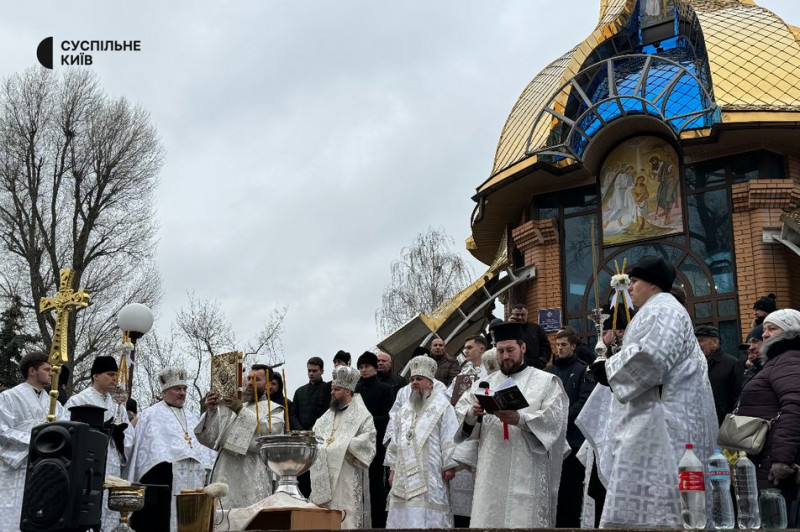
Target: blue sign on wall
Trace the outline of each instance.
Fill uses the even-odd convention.
[[[543,329],[543,330],[548,332],[552,331],[556,331],[562,327],[561,312],[561,308],[555,308],[551,309],[542,309],[538,311],[538,323]]]

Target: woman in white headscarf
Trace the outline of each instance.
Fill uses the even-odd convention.
[[[764,359],[763,368],[742,390],[738,415],[757,417],[773,421],[761,453],[750,457],[757,469],[758,489],[777,487],[782,490],[789,510],[789,528],[796,528],[798,524],[798,486],[796,480],[800,474],[800,410],[800,311],[792,309],[780,309],[769,314],[763,322],[763,341],[760,354]]]

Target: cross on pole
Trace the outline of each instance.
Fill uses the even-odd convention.
[[[53,369],[50,396],[50,407],[48,415],[48,422],[55,421],[55,407],[58,394],[58,381],[62,365],[68,362],[68,325],[70,312],[75,308],[88,306],[90,297],[88,293],[82,290],[75,292],[72,287],[75,272],[71,269],[65,268],[60,271],[60,281],[59,288],[55,297],[41,297],[38,312],[43,313],[56,309],[56,321],[53,331],[53,335],[49,353],[49,362]]]

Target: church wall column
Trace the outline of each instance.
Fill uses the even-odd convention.
[[[528,284],[524,302],[529,310],[529,321],[538,321],[538,310],[548,308],[560,308],[562,304],[561,284],[561,271],[560,248],[557,229],[557,220],[547,219],[543,220],[531,220],[524,223],[512,230],[512,239],[515,246],[523,255],[525,265],[536,265],[536,278]],[[547,334],[552,344],[555,340],[555,332]]]
[[[800,302],[800,289],[796,288],[798,282],[793,282],[792,266],[797,266],[796,261],[792,261],[786,248],[776,243],[765,243],[762,236],[765,228],[779,228],[781,224],[780,217],[783,212],[795,209],[800,199],[800,185],[791,178],[787,179],[753,180],[732,185],[732,220],[740,317],[743,339],[749,332],[753,317],[752,304],[760,297],[770,293],[776,294],[779,307],[788,306],[795,301]]]

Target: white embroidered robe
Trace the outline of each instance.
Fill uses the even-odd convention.
[[[237,415],[221,404],[216,410],[205,412],[194,431],[199,441],[208,447],[218,451],[218,455],[212,473],[211,481],[227,483],[229,487],[228,493],[222,500],[223,507],[229,509],[247,507],[268,497],[272,492],[272,478],[267,467],[261,459],[257,442],[256,404],[252,402],[244,405]],[[258,402],[258,415],[260,435],[279,434],[284,433],[284,407],[271,403],[265,398]],[[269,421],[271,417],[271,433]]]
[[[474,490],[474,467],[470,467],[466,464],[461,464],[450,484],[451,509],[454,516],[471,516]],[[455,411],[458,424],[462,423],[465,411],[472,408],[473,395],[468,390],[459,396]],[[462,367],[460,375],[471,375],[473,385],[476,380],[483,380],[489,375],[483,364],[476,367],[468,363]],[[448,388],[448,393],[452,400],[452,395],[456,380],[455,378]],[[477,452],[477,441],[473,441],[474,448]],[[460,415],[458,406],[462,404],[462,412]]]
[[[175,496],[183,489],[196,489],[205,485],[207,471],[211,469],[216,454],[196,440],[191,431],[198,421],[197,417],[185,408],[173,408],[162,400],[143,411],[136,426],[134,445],[129,464],[129,473],[128,477],[131,482],[139,482],[143,475],[161,462],[168,462],[172,464],[173,479],[171,492],[172,496],[170,530],[177,531],[177,515]],[[191,440],[191,446],[186,440],[184,431],[188,432]]]
[[[388,447],[389,442],[392,440],[393,432],[393,420],[397,413],[408,400],[411,391],[410,384],[407,384],[399,390],[389,414],[390,418],[383,441],[384,445]],[[444,385],[441,381],[435,380],[434,383],[434,391],[447,391],[448,387]]]
[[[104,421],[113,420],[118,405],[114,402],[110,394],[103,395],[91,386],[69,398],[63,407],[67,411],[74,406],[81,406],[90,405],[105,408]],[[135,430],[129,423],[124,432],[123,445],[124,455],[120,454],[111,437],[109,439],[105,474],[122,477],[122,469],[127,463],[132,451]],[[120,513],[108,509],[107,505],[108,491],[104,489],[102,517],[102,526],[104,530],[113,530],[119,523]],[[129,421],[123,405],[124,423]]]
[[[320,441],[317,457],[311,468],[311,501],[320,506],[345,511],[341,529],[371,528],[369,496],[368,468],[376,453],[376,442],[377,434],[372,417],[359,394],[355,394],[347,408],[335,412],[329,409],[315,422],[313,430]]]
[[[461,428],[456,435],[458,446],[469,445],[470,440],[478,439],[477,471],[470,528],[554,528],[562,462],[568,450],[566,434],[569,400],[558,377],[531,367],[527,367],[511,376],[530,405],[518,411],[521,419],[517,426],[509,425],[509,440],[503,440],[503,424],[495,415],[485,415],[482,422],[475,424],[468,436]],[[497,371],[485,379],[492,389],[496,389],[510,377]],[[470,393],[479,393],[477,382]],[[468,415],[461,427],[466,427],[469,421]]]
[[[579,419],[584,423],[578,425],[595,448],[599,473],[607,488],[600,528],[677,528],[681,526],[677,465],[688,442],[693,444],[697,455],[703,459],[713,452],[718,430],[713,398],[708,376],[707,363],[694,335],[691,321],[684,307],[669,293],[658,293],[650,298],[639,310],[627,328],[620,351],[605,363],[613,397],[608,401],[597,401],[598,405],[607,403],[605,414],[587,425],[586,418],[602,415],[588,401]]]
[[[387,528],[440,528],[447,529],[453,527],[453,515],[450,504],[449,487],[442,477],[443,471],[457,466],[452,457],[455,445],[454,438],[458,425],[448,394],[437,391],[428,398],[418,413],[411,402],[406,402],[393,421],[395,438],[387,449],[385,465],[394,471],[394,478],[389,497]]]
[[[49,399],[48,390],[42,390],[37,397],[35,388],[26,383],[22,383],[0,394],[0,517],[0,532],[10,532],[19,531],[19,527],[31,430],[36,426],[47,422],[47,416],[49,409]],[[64,420],[64,411],[60,403],[56,403],[56,420]]]

